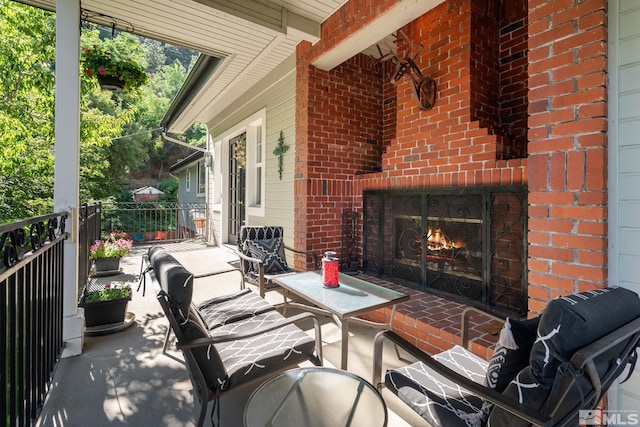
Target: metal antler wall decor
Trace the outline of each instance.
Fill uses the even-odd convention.
[[[415,60],[425,47],[421,43],[414,47],[413,43],[404,33],[400,32],[405,40],[409,42],[409,48],[402,57],[393,52],[392,46],[386,46],[391,53],[383,54],[380,44],[375,44],[381,57],[373,58],[380,62],[391,60],[395,67],[391,82],[396,85],[403,76],[407,76],[410,79],[413,90],[413,94],[420,108],[424,110],[429,110],[434,106],[436,97],[436,84],[434,80],[428,76],[424,76],[416,64]],[[397,38],[396,42],[401,39]]]

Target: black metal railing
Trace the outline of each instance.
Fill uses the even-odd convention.
[[[90,205],[84,203],[79,210],[79,228],[78,251],[78,288],[79,292],[83,289],[87,282],[91,268],[91,260],[89,256],[89,251],[92,244],[101,237],[101,212],[102,208],[101,203]]]
[[[56,364],[63,348],[62,332],[63,302],[63,242],[67,235],[64,228],[69,213],[56,213],[0,226],[0,305],[3,309],[0,315],[0,383],[4,389],[0,394],[0,417],[8,427],[30,425],[42,406]]]
[[[128,233],[135,243],[153,242],[166,240],[177,241],[192,238],[204,234],[205,221],[207,209],[205,203],[148,202],[137,203],[131,202],[108,203],[104,202],[102,206],[102,230],[105,234],[110,231],[120,230]]]

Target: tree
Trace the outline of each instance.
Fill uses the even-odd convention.
[[[121,137],[130,123],[137,119],[140,89],[127,91],[117,94],[101,90],[94,78],[82,74],[81,122],[80,179],[80,197],[83,202],[110,197],[117,193],[126,181],[129,171],[145,160],[144,147],[134,143],[124,144],[117,139]],[[99,43],[107,49],[124,57],[128,57],[140,63],[144,63],[144,53],[136,37],[126,33],[120,33],[115,37],[100,41],[100,30],[95,27],[82,31],[81,43],[83,47],[90,47]]]
[[[80,147],[80,201],[87,202],[114,197],[126,187],[132,171],[148,169],[150,164],[158,170],[168,169],[164,165],[189,153],[188,149],[170,144],[165,146],[159,138],[158,125],[185,78],[188,66],[193,63],[196,56],[194,52],[120,32],[112,37],[111,32],[95,25],[87,24],[83,28],[81,42],[84,47],[102,42],[109,50],[147,65],[147,71],[151,76],[151,84],[138,89],[115,94],[101,90],[95,80],[82,73]],[[0,223],[52,212],[53,204],[55,48],[55,14],[7,0],[0,0]],[[189,132],[189,137],[204,142],[205,129],[200,125]]]
[[[55,24],[53,15],[38,9],[28,8],[7,0],[0,0],[0,170],[2,193],[0,200],[0,222],[29,217],[51,211],[53,188],[53,149],[54,131],[53,122],[54,98]]]

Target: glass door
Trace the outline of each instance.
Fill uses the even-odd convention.
[[[246,133],[244,133],[230,140],[229,175],[229,184],[228,227],[228,242],[232,244],[237,244],[237,236],[241,227],[244,223],[245,215],[246,173],[245,169],[246,163]]]

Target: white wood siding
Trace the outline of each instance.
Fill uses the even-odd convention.
[[[609,179],[609,284],[619,285],[640,293],[640,79],[640,0],[611,0],[609,6]],[[613,386],[610,395],[609,410],[639,411],[640,405],[640,374],[637,369],[631,379],[617,387]]]
[[[285,227],[285,244],[293,245],[294,193],[295,131],[295,54],[285,61],[246,94],[213,119],[208,125],[212,142],[226,137],[225,133],[261,109],[266,108],[266,143],[265,216],[249,216],[246,221],[246,225],[277,225]],[[283,158],[283,173],[281,181],[278,174],[278,157],[272,153],[277,146],[281,130],[284,137],[284,143],[289,147]],[[223,200],[221,211],[215,213],[214,224],[224,224],[227,207]],[[218,229],[216,233],[225,244],[226,239],[222,230]]]

